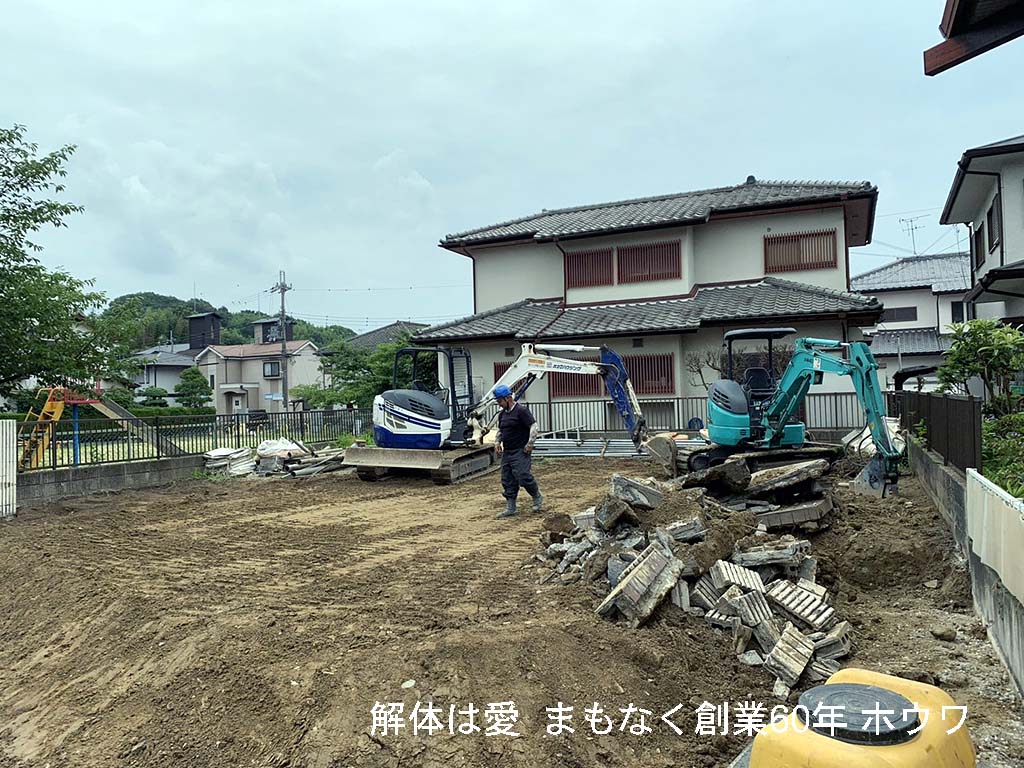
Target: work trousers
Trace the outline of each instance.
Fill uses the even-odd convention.
[[[534,498],[539,492],[538,485],[531,471],[532,461],[532,455],[526,453],[521,449],[516,450],[505,450],[501,456],[501,468],[503,495],[506,499],[515,500],[521,486]]]

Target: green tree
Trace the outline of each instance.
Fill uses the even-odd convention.
[[[369,407],[376,395],[392,388],[396,351],[409,344],[407,337],[393,343],[378,346],[374,351],[356,347],[343,340],[334,342],[324,352],[322,366],[333,382],[332,388],[340,393],[342,402],[354,401],[359,407]],[[436,367],[421,359],[420,363],[421,369],[417,373],[420,385],[426,389],[437,389]],[[398,383],[400,387],[413,386],[411,362],[406,356],[400,362],[398,373]]]
[[[9,129],[0,129],[0,396],[16,390],[27,377],[35,376],[41,385],[82,386],[99,378],[114,379],[124,378],[134,367],[128,356],[133,327],[130,305],[104,316],[97,313],[106,304],[104,294],[91,290],[92,282],[80,280],[63,271],[46,269],[34,254],[42,249],[32,237],[44,227],[64,228],[66,216],[83,211],[80,205],[49,199],[64,192],[65,166],[76,148],[72,144],[40,156],[37,145],[25,140],[25,127],[17,125]]]
[[[967,393],[969,380],[977,377],[985,388],[988,411],[997,416],[1014,413],[1021,407],[1020,397],[1012,392],[1011,383],[1018,373],[1024,369],[1024,332],[995,320],[973,320],[951,325],[953,340],[952,346],[936,374],[943,390]]]
[[[305,400],[311,408],[318,409],[328,408],[338,405],[344,405],[348,402],[345,398],[342,390],[334,387],[324,387],[313,384],[308,385],[300,385],[290,389],[290,396],[292,400]]]
[[[125,387],[114,387],[103,392],[104,398],[110,400],[119,405],[125,408],[129,408],[135,404],[135,396],[133,391]]]
[[[178,396],[175,404],[191,408],[200,408],[208,405],[213,393],[205,375],[196,367],[186,369],[181,375],[179,383],[175,385],[175,392]]]
[[[151,407],[167,407],[167,402],[166,398],[168,394],[167,390],[161,387],[151,386],[138,391],[139,396],[144,398],[141,405]]]

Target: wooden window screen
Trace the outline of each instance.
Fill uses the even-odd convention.
[[[630,376],[636,394],[675,394],[674,371],[674,357],[672,353],[660,354],[637,354],[624,356],[623,361]]]
[[[837,267],[837,233],[835,229],[764,236],[764,250],[765,272],[770,273]]]
[[[667,241],[662,242],[620,246],[617,249],[618,283],[630,283],[681,278],[681,241]]]
[[[1001,238],[1001,206],[1000,195],[997,194],[994,199],[987,213],[988,239],[988,250],[991,251],[997,247]]]
[[[613,251],[611,247],[566,252],[564,260],[565,282],[567,289],[609,285],[613,285]]]
[[[549,391],[551,397],[570,398],[598,397],[604,393],[604,385],[600,376],[577,374],[551,373],[549,377]],[[576,359],[595,363],[600,362],[598,357],[585,357]]]

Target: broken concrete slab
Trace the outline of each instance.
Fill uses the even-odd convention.
[[[706,535],[707,531],[704,521],[699,515],[695,515],[693,518],[687,521],[677,521],[669,524],[665,529],[668,534],[676,541],[682,543],[690,543],[704,539]]]
[[[797,683],[810,661],[814,653],[814,645],[791,623],[786,625],[779,641],[765,659],[764,665],[765,669],[772,673],[787,686],[791,688]]]
[[[791,687],[786,685],[781,679],[777,679],[773,687],[772,695],[776,698],[783,701],[787,701],[791,693]]]
[[[816,459],[824,459],[834,461],[842,457],[845,451],[842,445],[825,445],[821,446],[806,446],[802,448],[781,448],[769,450],[755,451],[734,454],[731,458],[745,461],[750,467],[752,472],[777,466],[790,465],[794,463]]]
[[[799,563],[797,574],[799,579],[816,583],[817,569],[817,559],[811,556],[807,556]]]
[[[593,543],[586,538],[573,544],[565,553],[557,568],[559,573],[563,573],[568,569],[570,565],[574,564],[594,547]]]
[[[814,480],[822,475],[831,464],[825,458],[808,461],[760,470],[751,475],[745,493],[750,497],[761,497],[773,494],[796,485]]]
[[[659,489],[641,481],[630,478],[617,474],[612,474],[610,495],[638,509],[653,510],[664,501],[664,493]]]
[[[780,565],[797,567],[810,550],[810,542],[803,540],[783,539],[777,542],[758,545],[747,548],[734,554],[731,559],[734,564],[749,568],[765,565]]]
[[[749,666],[759,666],[763,665],[764,659],[756,650],[749,650],[737,656],[738,660],[742,663]]]
[[[550,559],[561,559],[574,544],[570,542],[557,542],[549,545],[545,551],[545,556]]]
[[[725,615],[733,616],[738,615],[732,601],[742,596],[743,592],[738,586],[732,585],[725,590],[715,605],[713,609]]]
[[[831,497],[827,495],[821,498],[794,505],[759,512],[755,511],[758,523],[765,525],[768,530],[791,527],[802,526],[817,522],[832,510],[833,504]]]
[[[625,570],[629,563],[619,557],[612,557],[608,559],[606,571],[610,587],[614,588],[619,582],[622,574]]]
[[[708,570],[715,587],[721,590],[731,585],[735,585],[744,590],[764,592],[765,587],[761,578],[755,571],[749,569],[724,560],[719,560]]]
[[[752,632],[750,628],[740,623],[733,626],[734,653],[738,655],[745,653],[752,638]]]
[[[596,509],[595,520],[597,527],[605,531],[611,530],[620,520],[624,522],[635,519],[630,506],[622,500],[608,495]]]
[[[741,460],[731,459],[702,471],[691,472],[680,478],[677,482],[680,488],[701,487],[717,489],[729,493],[737,493],[745,490],[750,482],[751,474],[746,462]]]
[[[742,595],[732,601],[732,606],[743,624],[752,628],[765,621],[771,621],[773,615],[763,592],[753,591]]]
[[[813,581],[800,578],[797,579],[797,586],[800,588],[817,595],[819,597],[824,601],[829,602],[829,596],[828,591],[823,585],[819,585]]]
[[[710,610],[705,615],[705,620],[712,626],[731,631],[740,624],[738,617],[729,615],[716,610]]]
[[[789,581],[779,580],[771,585],[767,592],[768,601],[784,616],[799,625],[815,631],[828,629],[835,621],[835,610],[817,594],[806,590]]]

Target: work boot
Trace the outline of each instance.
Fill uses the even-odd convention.
[[[507,499],[506,508],[503,512],[497,515],[497,519],[508,518],[517,515],[516,504],[516,499]]]
[[[534,513],[540,513],[542,508],[544,498],[538,489],[537,494],[533,498],[533,506],[532,508]]]

